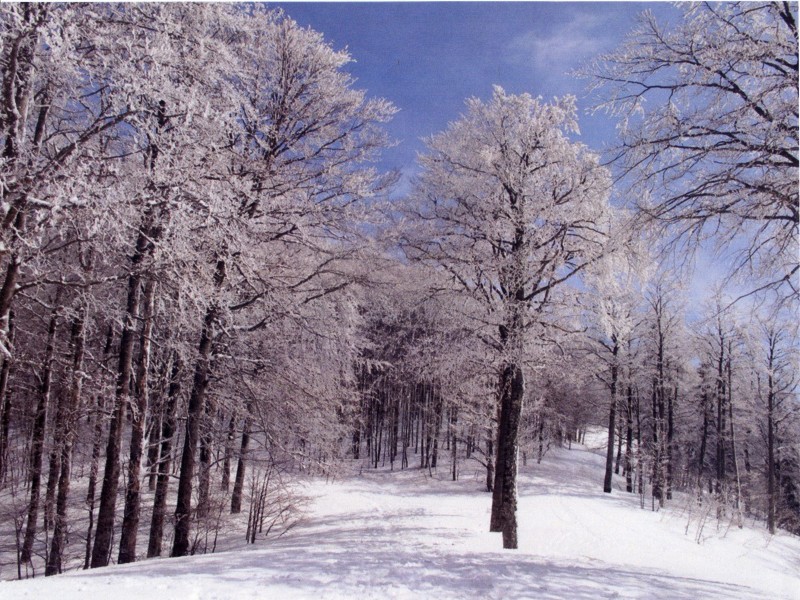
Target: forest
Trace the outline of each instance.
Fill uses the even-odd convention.
[[[394,143],[384,128],[398,111],[392,101],[362,91],[346,67],[355,58],[276,8],[233,4],[2,4],[0,16],[0,579],[20,579],[143,560],[214,552],[222,531],[254,543],[294,528],[299,507],[291,483],[300,477],[336,477],[343,466],[445,474],[454,481],[478,464],[492,516],[486,524],[508,550],[519,547],[517,474],[521,465],[546,462],[550,450],[583,442],[588,431],[603,430],[606,472],[596,482],[606,493],[636,495],[642,509],[657,511],[684,493],[722,520],[756,519],[766,531],[800,534],[800,435],[798,347],[798,43],[796,3],[683,4],[679,21],[665,26],[647,12],[617,49],[597,56],[580,70],[592,108],[616,119],[618,136],[600,153],[579,142],[580,109],[572,95],[548,100],[495,87],[482,98],[468,98],[446,129],[427,138],[408,192],[397,193],[402,174],[380,169],[380,153]],[[702,253],[724,277],[703,299],[691,293],[692,265]],[[624,476],[624,491],[612,487],[612,475]]]

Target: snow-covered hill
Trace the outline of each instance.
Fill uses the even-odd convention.
[[[723,598],[763,599],[800,598],[800,540],[784,534],[769,536],[759,524],[738,529],[729,519],[719,521],[686,499],[677,499],[668,511],[641,510],[638,497],[616,490],[611,496],[601,493],[602,457],[580,448],[550,451],[541,465],[524,466],[520,482],[520,550],[502,551],[500,535],[487,533],[491,497],[481,490],[481,471],[465,472],[458,483],[429,477],[424,471],[368,472],[330,484],[320,481],[309,482],[307,492],[313,498],[304,523],[282,538],[238,551],[179,559],[160,559],[48,578],[0,583],[0,598],[151,600],[216,599],[359,598],[484,598],[579,599],[616,598],[680,599]]]

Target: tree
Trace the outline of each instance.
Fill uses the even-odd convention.
[[[491,530],[502,531],[504,548],[517,548],[516,487],[518,430],[525,389],[523,366],[528,336],[542,333],[542,327],[558,324],[558,315],[551,314],[554,299],[566,283],[602,254],[610,179],[606,171],[583,145],[571,142],[566,134],[577,131],[575,99],[567,97],[548,105],[527,95],[509,95],[497,86],[488,104],[476,99],[467,100],[467,114],[427,141],[428,153],[420,158],[423,170],[409,211],[417,226],[404,241],[409,255],[446,271],[463,294],[480,308],[479,318],[490,326],[484,334],[497,356],[499,416]]]
[[[610,391],[610,403],[605,475],[603,488],[605,493],[612,492],[612,481],[614,441],[617,427],[616,417],[624,368],[631,359],[629,355],[633,341],[638,309],[644,285],[648,278],[648,261],[643,257],[646,253],[631,240],[629,220],[621,213],[616,213],[612,222],[611,237],[617,247],[589,269],[585,281],[589,290],[590,311],[587,315],[590,321],[588,325],[591,342],[590,351],[600,359],[605,372],[598,374]],[[628,456],[630,452],[632,432],[630,401],[627,407],[628,433]],[[630,458],[625,469],[629,471]]]
[[[798,47],[796,6],[789,2],[700,4],[683,4],[683,21],[671,28],[662,27],[650,12],[643,13],[638,26],[620,48],[595,60],[584,70],[597,96],[597,106],[621,118],[620,141],[611,154],[611,158],[634,192],[641,217],[659,224],[690,248],[713,235],[720,246],[736,252],[735,270],[755,275],[767,287],[794,298],[798,295]]]
[[[206,281],[209,288],[187,418],[175,516],[176,525],[172,556],[188,554],[195,448],[218,335],[228,325],[237,321],[241,331],[258,337],[283,315],[293,315],[300,324],[305,318],[303,306],[344,290],[357,278],[350,263],[356,259],[366,213],[366,199],[377,195],[394,178],[380,175],[368,164],[387,142],[381,126],[396,112],[392,104],[382,99],[368,99],[341,68],[351,60],[347,52],[335,51],[317,32],[303,28],[280,13],[259,9],[241,17],[235,41],[239,68],[229,81],[239,101],[228,124],[230,139],[223,156],[228,162],[226,203],[212,196],[205,198],[215,222],[203,244],[213,239],[213,276]],[[244,457],[251,432],[243,432],[242,455],[237,470],[232,507],[235,512],[244,476]]]

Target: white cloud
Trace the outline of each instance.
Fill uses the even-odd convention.
[[[579,66],[581,62],[609,47],[614,41],[613,36],[603,29],[610,20],[595,13],[574,12],[568,21],[554,24],[545,31],[540,28],[530,30],[511,39],[507,46],[507,60],[514,63],[532,65],[538,70],[550,71],[554,69],[563,73]]]

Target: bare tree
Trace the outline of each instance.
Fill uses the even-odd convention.
[[[759,277],[760,289],[773,288],[783,296],[798,296],[798,37],[795,5],[789,2],[751,3],[685,3],[682,23],[665,28],[647,11],[625,43],[615,51],[594,60],[583,73],[591,78],[598,109],[604,109],[621,118],[621,140],[610,156],[620,175],[630,186],[641,216],[662,226],[677,242],[691,248],[713,235],[721,248],[735,253],[734,270]]]

